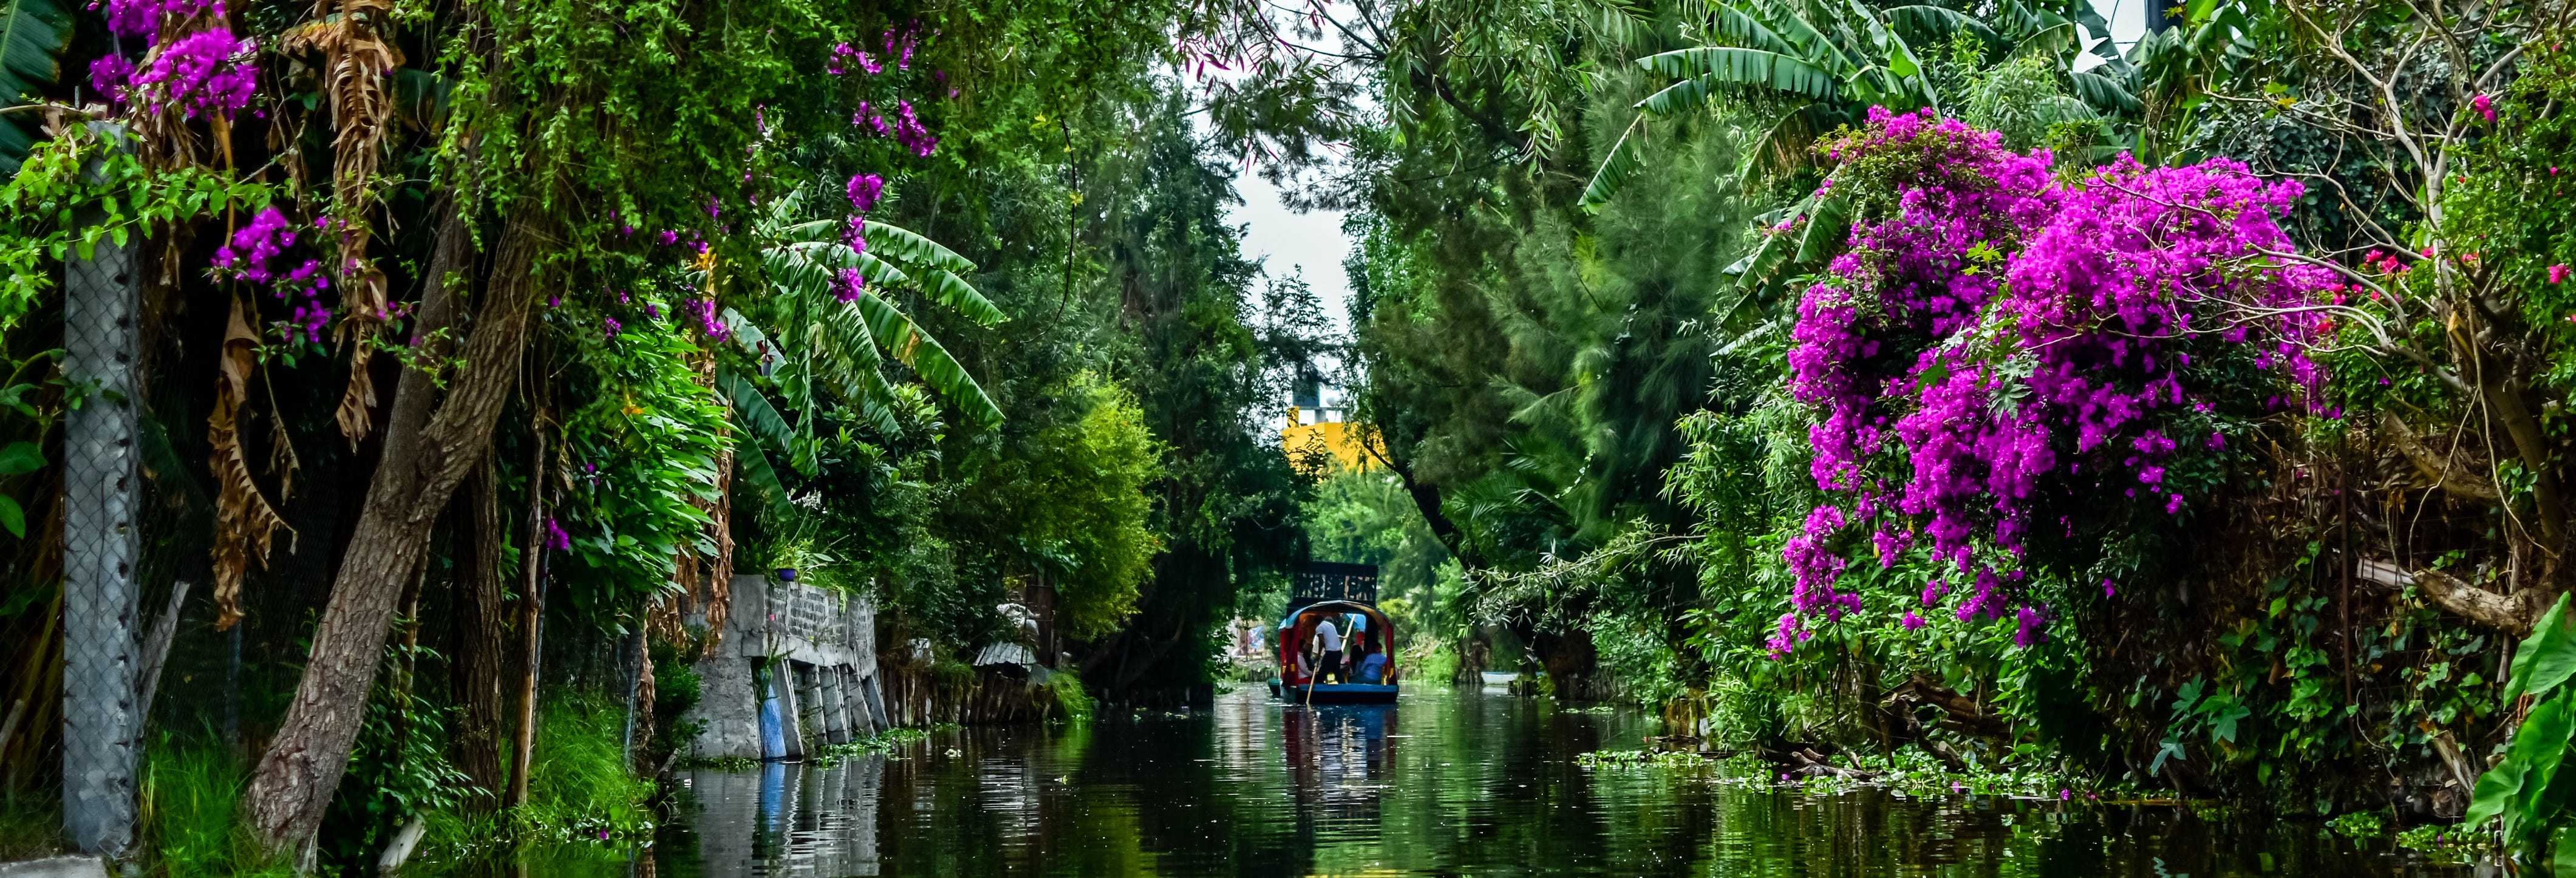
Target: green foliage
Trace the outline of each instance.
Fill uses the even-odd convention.
[[[2501,818],[2501,832],[2510,845],[2522,854],[2537,859],[2547,855],[2556,830],[2575,822],[2568,807],[2576,802],[2576,772],[2560,773],[2576,736],[2576,688],[2560,688],[2576,670],[2576,619],[2568,615],[2569,596],[2562,595],[2516,650],[2505,698],[2528,695],[2536,700],[2515,733],[2501,760],[2478,777],[2464,826],[2482,827],[2491,819]]]
[[[1396,622],[1399,636],[1409,642],[1422,634],[1414,629],[1422,626],[1437,632],[1453,631],[1464,621],[1441,604],[1434,590],[1441,566],[1450,562],[1446,548],[1432,534],[1398,477],[1381,469],[1339,471],[1320,481],[1302,511],[1306,539],[1315,560],[1376,565],[1379,573],[1379,606]]]
[[[1001,421],[1002,413],[966,369],[939,343],[879,291],[909,287],[929,294],[930,299],[988,328],[1005,320],[1000,310],[956,274],[975,267],[946,248],[901,228],[870,220],[863,225],[872,249],[862,253],[839,239],[844,224],[831,218],[805,219],[805,200],[791,196],[770,204],[756,235],[764,241],[758,265],[770,292],[756,312],[771,332],[750,329],[743,342],[776,339],[787,358],[779,382],[790,408],[809,411],[816,405],[815,382],[819,379],[846,404],[860,407],[881,432],[896,429],[884,410],[896,404],[882,371],[884,356],[891,356],[982,427]],[[855,270],[871,287],[849,291],[840,273]],[[800,424],[810,441],[815,421],[809,417]],[[912,267],[909,275],[896,262]]]
[[[415,670],[424,658],[435,664],[439,657],[426,648],[396,642],[387,648],[386,669],[378,676],[346,775],[347,791],[333,800],[321,853],[331,863],[370,863],[394,831],[413,819],[453,809],[474,791],[471,781],[448,761],[447,711],[419,693]]]
[[[2356,840],[2366,840],[2375,839],[2388,834],[2387,816],[2380,811],[2357,811],[2347,813],[2326,821],[2326,826],[2337,834]]]
[[[112,145],[113,126],[86,125],[70,128],[65,135],[39,144],[0,188],[0,258],[0,333],[14,329],[54,284],[52,265],[73,257],[88,259],[103,240],[122,246],[174,223],[211,216],[231,210],[256,210],[274,197],[271,187],[192,166],[163,170],[148,168],[129,151]]]
[[[567,306],[546,315],[572,356],[574,385],[592,389],[565,416],[563,430],[568,489],[555,506],[556,524],[569,538],[572,550],[559,556],[553,575],[577,587],[565,590],[574,609],[602,623],[670,588],[678,556],[708,557],[717,550],[704,533],[716,495],[717,459],[727,443],[725,407],[702,381],[703,354],[669,311],[660,320],[637,314],[612,336],[595,330],[587,309]]]
[[[1056,622],[1071,637],[1087,640],[1115,631],[1134,610],[1140,589],[1163,542],[1148,526],[1152,505],[1146,490],[1161,476],[1160,449],[1146,429],[1140,404],[1127,391],[1086,374],[1069,395],[1090,400],[1090,409],[1080,420],[1047,428],[1036,435],[1043,453],[1028,459],[996,462],[994,472],[1001,492],[986,499],[1018,510],[1025,523],[1015,536],[1020,548],[1057,589]]]
[[[1640,114],[1601,163],[1579,202],[1596,211],[1626,187],[1639,168],[1642,130],[1652,121],[1698,112],[1723,96],[1744,95],[1750,105],[1769,97],[1776,108],[1747,152],[1746,175],[1794,173],[1811,162],[1810,147],[1836,126],[1857,124],[1870,106],[1901,112],[1929,106],[1966,118],[2008,123],[2007,142],[2024,149],[2056,125],[2136,112],[2135,71],[2102,45],[2074,45],[2079,23],[2095,36],[2107,36],[2108,26],[2087,4],[2006,3],[1982,19],[1960,11],[1930,6],[1873,7],[1825,2],[1737,2],[1712,4],[1698,33],[1708,44],[1640,57],[1638,67],[1675,82],[1634,105]],[[1943,89],[1964,77],[1944,66],[1967,68],[1968,89]],[[1991,60],[2002,63],[1989,75],[1973,75]],[[1954,50],[1950,59],[1932,52],[1946,45]],[[2061,78],[2081,100],[2060,89]]]
[[[1086,691],[1078,674],[1072,668],[1052,673],[1045,685],[1056,704],[1057,709],[1064,720],[1077,725],[1090,723],[1096,709],[1096,702]]]
[[[72,17],[68,8],[57,0],[7,0],[0,4],[0,107],[7,107],[59,80],[61,71],[61,55],[72,37]],[[16,173],[33,143],[33,115],[25,113],[0,114],[0,173]]]

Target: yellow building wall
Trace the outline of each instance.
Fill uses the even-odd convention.
[[[1329,422],[1306,425],[1299,424],[1299,410],[1293,407],[1289,411],[1281,433],[1283,448],[1299,471],[1308,475],[1323,475],[1329,472],[1347,469],[1364,471],[1374,468],[1376,461],[1361,444],[1365,431],[1364,426],[1347,422]]]

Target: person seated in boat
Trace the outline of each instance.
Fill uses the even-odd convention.
[[[1315,643],[1321,656],[1321,667],[1316,670],[1315,682],[1326,682],[1329,677],[1332,682],[1341,682],[1343,665],[1344,635],[1329,616],[1317,624],[1314,635]]]
[[[1386,655],[1378,650],[1373,641],[1361,645],[1363,656],[1358,662],[1354,677],[1356,682],[1373,685],[1384,685],[1388,659]]]

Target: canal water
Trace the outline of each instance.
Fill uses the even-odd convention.
[[[2364,847],[2327,834],[2316,821],[2204,820],[2182,809],[1960,795],[1901,797],[1873,789],[1826,793],[1723,783],[1715,772],[1579,765],[1585,751],[1638,748],[1654,724],[1634,711],[1578,712],[1535,699],[1440,688],[1407,691],[1394,707],[1283,707],[1255,687],[1219,696],[1211,712],[1100,719],[1084,728],[974,728],[938,733],[891,756],[848,760],[830,768],[777,764],[752,772],[689,772],[680,814],[620,872],[665,878],[762,876],[1205,875],[1862,875],[2141,876],[2470,874],[2470,870],[2429,864],[2382,841]]]

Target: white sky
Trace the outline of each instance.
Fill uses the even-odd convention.
[[[1342,264],[1352,245],[1342,231],[1344,213],[1337,211],[1293,212],[1281,203],[1280,190],[1249,168],[1238,173],[1235,184],[1245,203],[1231,210],[1228,221],[1246,226],[1241,248],[1245,256],[1263,263],[1272,277],[1287,277],[1301,274],[1324,306],[1333,334],[1347,334],[1347,309],[1350,287]]]

